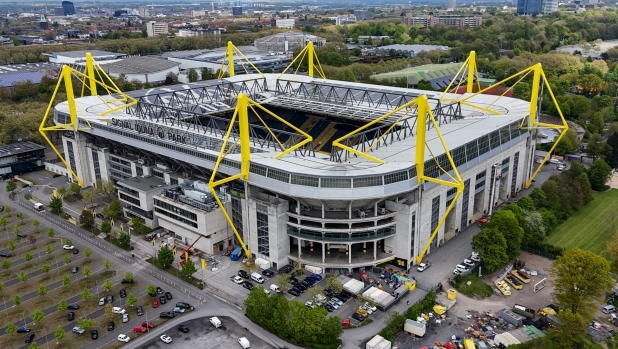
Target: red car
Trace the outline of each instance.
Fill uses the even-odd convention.
[[[160,303],[156,300],[155,299],[152,303],[153,308],[158,308],[159,304]]]
[[[133,330],[135,331],[133,332],[141,333],[146,332],[149,330],[145,327],[141,326],[137,325],[139,326],[135,326]]]
[[[155,326],[153,322],[149,321],[148,322],[144,321],[141,326],[144,327],[154,328]]]

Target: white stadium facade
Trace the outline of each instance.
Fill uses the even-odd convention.
[[[278,268],[300,258],[302,263],[332,271],[365,267],[387,262],[407,268],[415,263],[457,192],[457,188],[426,182],[419,185],[415,163],[416,134],[416,116],[398,121],[385,137],[381,138],[392,125],[397,112],[375,127],[367,128],[346,140],[350,148],[365,149],[374,144],[367,154],[384,161],[378,163],[333,146],[333,140],[340,138],[421,95],[427,95],[429,105],[464,184],[463,192],[441,226],[427,253],[439,253],[439,247],[498,204],[519,191],[531,177],[534,164],[535,137],[521,120],[529,118],[530,102],[512,98],[478,94],[463,103],[440,100],[442,93],[279,74],[250,74],[188,84],[160,87],[126,93],[138,101],[135,105],[101,116],[106,107],[99,96],[75,98],[79,130],[63,134],[64,158],[86,187],[95,184],[98,179],[116,180],[125,215],[142,217],[150,227],[161,227],[188,245],[196,241],[195,248],[211,254],[228,249],[228,244],[239,245],[222,211],[207,188],[240,92],[312,137],[312,142],[279,158],[284,145],[298,143],[294,130],[265,112],[249,115],[251,161],[247,182],[239,179],[217,188],[219,198],[253,257],[268,261],[270,268]],[[448,178],[441,170],[453,172],[435,128],[429,124],[426,135],[425,175],[436,178]],[[238,131],[233,129],[227,155],[217,170],[217,179],[238,175],[242,168]],[[69,123],[68,101],[55,105],[54,122],[58,125]],[[473,106],[490,107],[501,114],[497,115]],[[463,95],[445,95],[454,99]]]

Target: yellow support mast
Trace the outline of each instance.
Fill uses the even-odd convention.
[[[314,72],[316,69],[321,78],[326,79],[325,75],[316,52],[313,42],[309,41],[307,44],[292,61],[282,72],[276,79],[280,79],[295,63],[298,63],[298,66],[294,73],[296,76],[304,59],[307,55],[308,71],[308,77],[314,77]]]

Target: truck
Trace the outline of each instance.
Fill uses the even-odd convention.
[[[513,312],[519,314],[528,318],[533,319],[535,315],[535,310],[518,304],[515,304],[512,309]]]
[[[237,261],[242,255],[242,248],[238,247],[237,248],[233,250],[233,251],[230,255],[230,259],[233,261]]]
[[[33,208],[38,211],[44,211],[45,209],[43,204],[38,202],[36,203],[34,203]]]
[[[419,264],[417,268],[417,271],[422,272],[431,266],[431,263],[427,261],[424,262]]]
[[[426,332],[426,325],[423,323],[418,322],[410,319],[406,319],[404,326],[404,331],[414,335],[418,337],[423,337]]]
[[[216,328],[222,327],[221,326],[222,324],[220,320],[216,317],[212,317],[211,319],[210,317],[210,323]]]
[[[366,343],[365,349],[391,349],[392,343],[379,335],[374,336],[369,342]]]

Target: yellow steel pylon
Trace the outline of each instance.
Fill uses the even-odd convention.
[[[257,67],[230,41],[228,41],[227,46],[226,52],[223,57],[221,67],[219,71],[218,79],[223,78],[225,73],[228,72],[230,77],[235,76],[235,66],[234,53],[240,55],[244,60],[247,63],[259,74],[264,78],[266,78]],[[246,74],[250,74],[242,59],[239,61],[244,70]]]
[[[278,80],[291,67],[298,61],[298,66],[293,74],[296,75],[306,55],[307,56],[308,62],[308,77],[314,77],[314,70],[318,70],[317,71],[321,78],[326,79],[325,75],[314,47],[313,42],[309,41],[305,47],[299,53],[294,59],[282,72],[277,78]],[[313,61],[317,62],[317,66]]]

